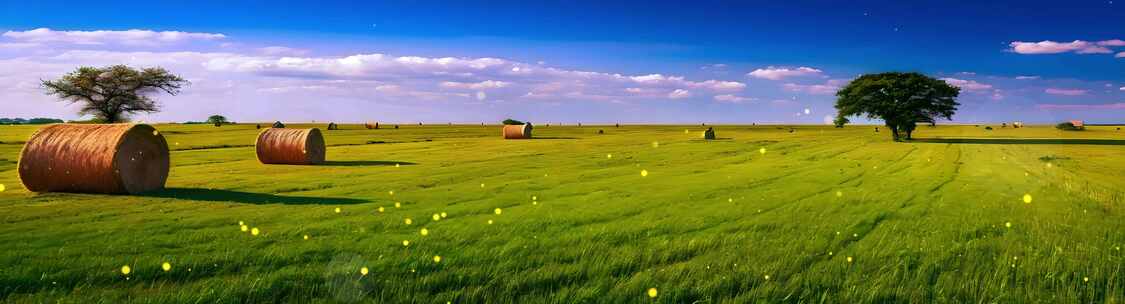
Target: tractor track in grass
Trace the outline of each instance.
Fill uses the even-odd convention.
[[[953,162],[954,166],[953,171],[949,176],[935,186],[931,188],[929,192],[933,193],[937,192],[956,179],[960,172],[962,164],[960,160],[961,160],[962,154],[961,150],[958,148],[954,150],[958,153],[957,154]],[[952,147],[953,148],[951,144],[947,144],[947,150]]]

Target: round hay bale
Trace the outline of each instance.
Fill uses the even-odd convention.
[[[287,127],[283,123],[279,121],[275,121],[275,122],[272,127],[275,128],[283,128]]]
[[[151,126],[143,124],[57,124],[42,128],[31,136],[21,151],[18,169],[21,181],[28,190],[35,192],[64,192],[122,194],[133,194],[162,189],[167,179],[170,165],[168,145],[164,137]]]
[[[504,125],[503,130],[503,135],[504,139],[530,139],[532,135],[532,127],[531,123],[526,123],[522,125]]]
[[[262,164],[281,164],[304,165],[324,163],[326,151],[325,142],[321,133],[317,128],[307,129],[291,129],[269,128],[260,132],[255,145],[258,159]]]

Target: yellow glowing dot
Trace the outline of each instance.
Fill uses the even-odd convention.
[[[395,166],[397,168],[401,167],[400,166],[400,164],[396,163]]]
[[[764,278],[766,280],[770,280],[770,276],[769,275],[765,275]]]
[[[255,236],[259,235],[260,231],[257,227],[251,229],[251,234]]]
[[[858,237],[858,234],[853,234],[853,237]]]
[[[836,194],[837,197],[842,197],[843,193],[841,191],[837,191]]]
[[[488,224],[490,225],[493,224],[493,220],[488,220],[487,223]]]
[[[123,273],[121,274],[127,275],[131,273],[131,267],[127,265],[123,265],[120,270]]]
[[[447,217],[447,213],[445,212],[441,212],[440,215],[441,218],[445,218]]]
[[[440,263],[442,259],[442,257],[438,255],[436,255],[433,257],[433,261],[436,263]]]
[[[533,205],[537,205],[539,203],[537,201],[533,201],[532,203]]]
[[[532,200],[534,201],[537,200],[537,196],[532,196]]]
[[[1032,196],[1029,194],[1025,194],[1023,197],[1023,202],[1027,203],[1031,203],[1032,201]]]
[[[399,202],[395,202],[395,208],[401,208],[401,203]]]
[[[394,191],[392,190],[387,192],[389,193],[388,194],[392,196],[394,195]]]
[[[435,214],[432,215],[432,219],[435,221],[439,221],[441,218],[441,216],[440,215],[435,213]]]
[[[853,258],[849,256],[849,257],[846,258],[847,262],[849,263],[853,262]]]
[[[6,188],[4,184],[0,184],[0,192],[2,192],[6,190]]]
[[[1046,163],[1046,167],[1049,168],[1051,168],[1053,166],[1052,163]]]
[[[410,242],[407,240],[403,240],[402,242],[403,246],[409,246]]]
[[[1084,277],[1083,280],[1084,282],[1088,282],[1089,280],[1089,278],[1088,277]]]
[[[241,225],[240,228],[242,232],[247,232],[249,229],[249,227],[245,225]]]
[[[646,170],[642,170],[640,173],[640,174],[642,177],[646,177],[648,175],[648,171]]]
[[[369,272],[369,269],[366,267],[362,267],[360,270],[361,275],[362,275],[366,276]]]
[[[239,224],[240,226],[245,225],[243,221],[239,221]]]
[[[171,270],[171,264],[167,262],[164,262],[162,265],[162,270],[166,272]]]
[[[498,215],[502,214],[502,209],[500,208],[495,208],[494,211],[494,213]]]
[[[381,206],[377,209],[379,211],[377,212],[383,213],[385,210],[385,208]]]
[[[659,146],[659,142],[654,141],[652,144],[653,149],[654,148],[658,148]]]
[[[151,133],[155,136],[159,135],[159,132],[155,130]]]
[[[1005,225],[1008,229],[1009,228],[1013,225],[1009,222],[1006,222]]]
[[[763,147],[759,149],[759,153],[761,154],[765,154],[766,152],[766,148]]]
[[[647,290],[647,294],[650,298],[654,298],[658,296],[658,290],[655,288],[650,288]]]
[[[685,134],[688,134],[689,132],[688,128],[687,130],[686,128],[684,131]]]
[[[828,255],[832,256],[834,253],[830,251],[828,254]]]
[[[423,228],[420,230],[420,234],[424,236],[427,236],[429,234],[429,230],[425,228]]]
[[[335,213],[341,213],[341,208],[338,207],[334,209]]]
[[[307,234],[303,236],[304,241],[305,240],[308,240],[309,238],[309,234],[308,236]]]
[[[405,224],[407,225],[411,225],[413,221],[409,218],[405,218],[404,221]]]
[[[612,159],[613,155],[612,154],[608,154],[606,155],[607,159]]]
[[[483,184],[482,182],[480,185],[480,188],[484,188],[485,186],[484,182]]]
[[[1025,176],[1029,176],[1029,173],[1027,172],[1025,172]]]
[[[728,198],[728,202],[733,202],[733,198]]]

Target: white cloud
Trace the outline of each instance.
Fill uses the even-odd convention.
[[[479,100],[483,101],[484,100],[487,98],[487,94],[486,93],[482,91],[478,91],[475,95],[476,99]]]
[[[1079,96],[1084,95],[1089,91],[1081,89],[1070,89],[1050,88],[1045,89],[1045,93],[1054,95],[1073,96]]]
[[[1010,43],[1011,51],[1021,54],[1054,54],[1072,52],[1080,54],[1098,54],[1113,53],[1110,49],[1106,48],[1102,43],[1109,43],[1107,45],[1114,45],[1115,41],[1111,40],[1096,42],[1077,40],[1070,42],[1058,42],[1046,40],[1038,42],[1029,42],[1015,41]]]
[[[308,54],[310,52],[308,50],[292,48],[288,47],[280,46],[269,46],[257,49],[261,54],[269,56],[303,56]]]
[[[1015,79],[1020,80],[1035,80],[1040,79],[1040,76],[1016,76]]]
[[[57,43],[87,45],[117,44],[141,46],[149,46],[201,40],[207,41],[212,40],[218,40],[226,38],[225,34],[211,33],[203,33],[172,31],[157,31],[134,29],[121,31],[107,30],[85,31],[58,31],[47,28],[39,28],[34,30],[22,31],[7,31],[0,36],[17,41],[39,43]]]
[[[1098,45],[1105,46],[1113,46],[1117,47],[1121,46],[1125,46],[1125,40],[1117,39],[1113,39],[1111,40],[1107,40],[1098,42]]]
[[[688,98],[692,96],[692,94],[690,91],[682,89],[676,89],[674,90],[668,94],[668,98],[673,99],[677,99]]]
[[[1122,87],[1118,89],[1121,91],[1125,91],[1125,86]]]
[[[487,80],[479,82],[458,82],[446,81],[441,83],[442,87],[462,89],[478,90],[482,90],[502,88],[509,86],[511,83],[502,81]]]
[[[1125,51],[1121,52],[1120,52],[1115,55],[1115,58],[1125,58]]]
[[[801,92],[816,95],[833,95],[841,88],[837,85],[832,83],[807,85],[791,83],[786,83],[781,87],[787,91],[796,92]]]
[[[746,97],[738,96],[731,94],[724,94],[720,95],[716,95],[712,97],[716,101],[730,103],[739,103],[750,102],[756,100],[755,98]]]
[[[972,80],[967,80],[952,78],[940,78],[944,81],[950,85],[958,87],[963,89],[967,91],[983,91],[992,89],[994,87],[991,85],[982,83]]]
[[[818,69],[807,67],[799,67],[794,69],[769,66],[769,67],[762,69],[757,69],[747,74],[749,76],[757,78],[773,80],[779,80],[791,77],[797,77],[817,75],[821,74],[823,72]]]

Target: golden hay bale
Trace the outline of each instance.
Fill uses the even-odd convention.
[[[503,135],[504,139],[530,139],[532,135],[532,126],[530,123],[526,123],[522,125],[504,125],[503,130]]]
[[[715,140],[716,138],[716,136],[714,131],[710,126],[703,134],[703,138],[707,140]]]
[[[324,163],[326,151],[324,138],[318,128],[306,129],[269,128],[260,132],[255,145],[258,159],[262,164],[292,164],[296,165],[319,164]]]
[[[32,135],[21,151],[18,167],[20,179],[27,189],[34,192],[71,192],[117,194],[134,194],[163,188],[167,179],[170,165],[167,141],[153,127],[143,124],[55,124],[43,128]]]

